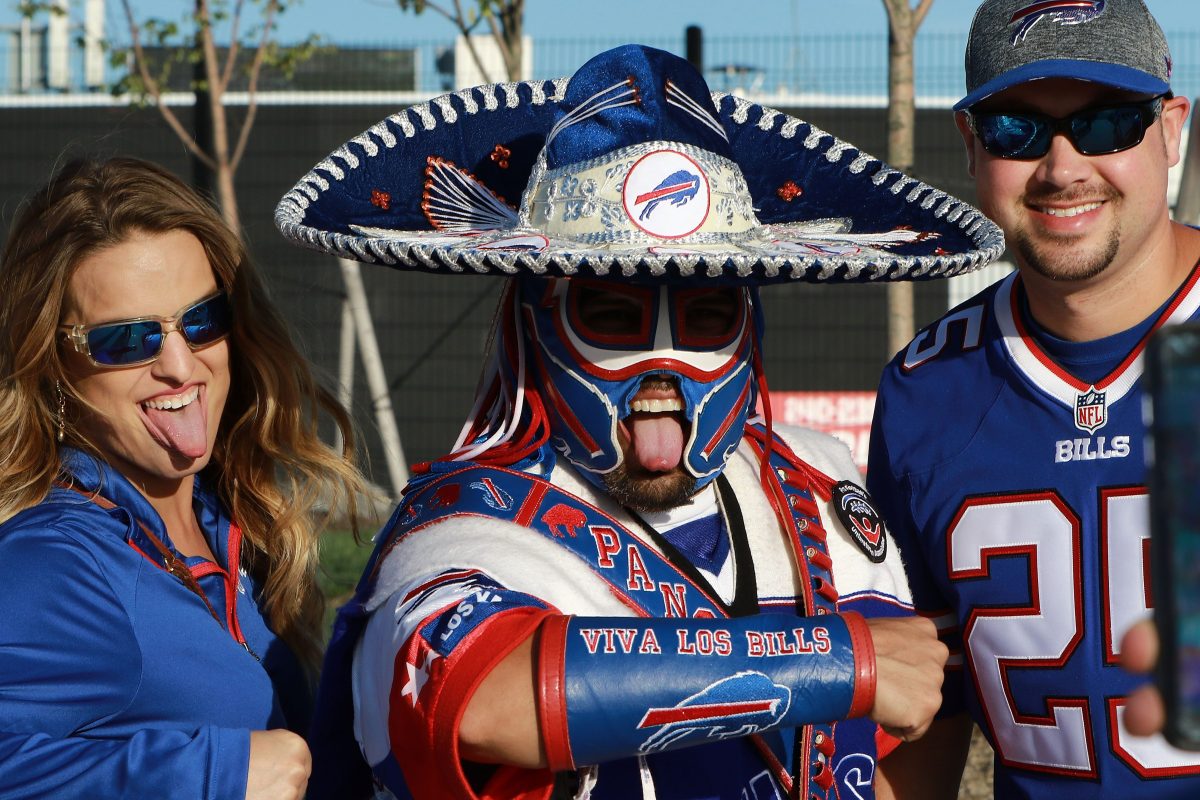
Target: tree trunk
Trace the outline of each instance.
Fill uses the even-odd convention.
[[[523,26],[524,0],[511,0],[511,2],[504,4],[500,12],[501,22],[501,29],[504,40],[501,44],[501,49],[504,56],[508,80],[513,83],[528,77],[522,74],[523,54]]]
[[[912,27],[911,10],[905,14],[903,19],[892,19],[890,26],[889,40],[888,155],[889,164],[899,170],[907,172],[913,168],[914,152],[914,139],[913,132],[915,116],[914,69],[913,59],[915,31]]]
[[[914,157],[915,102],[914,83],[914,42],[917,29],[932,0],[921,0],[918,10],[909,6],[909,0],[884,0],[889,20],[888,61],[888,131],[887,160],[890,166],[904,172],[912,172]],[[915,334],[914,291],[910,281],[888,283],[888,357],[905,347]]]
[[[212,26],[211,11],[206,0],[197,0],[197,17],[201,54],[207,85],[208,117],[211,127],[208,138],[212,146],[210,156],[215,165],[216,195],[224,220],[240,238],[241,232],[234,182],[226,114],[223,98],[227,87],[222,77]]]
[[[226,158],[218,162],[217,175],[217,198],[223,218],[232,231],[241,237],[240,219],[234,180],[234,171]]]
[[[241,236],[239,213],[234,181],[234,170],[231,158],[231,151],[227,126],[227,114],[222,100],[224,93],[223,89],[217,92],[210,92],[210,118],[212,122],[211,140],[213,149],[212,156],[216,164],[216,195],[224,220],[234,232]]]
[[[212,152],[212,124],[205,66],[199,59],[193,66],[194,98],[192,131],[197,148],[204,153]],[[214,171],[198,153],[192,153],[192,184],[204,197],[214,197]],[[202,49],[202,42],[197,38],[195,45],[197,49]]]

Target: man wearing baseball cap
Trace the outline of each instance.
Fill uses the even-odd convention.
[[[926,740],[898,752],[891,768],[920,764],[923,747],[962,765],[974,718],[996,750],[996,797],[1200,797],[1200,755],[1173,750],[1161,737],[1135,737],[1123,723],[1128,695],[1147,679],[1130,675],[1120,665],[1122,635],[1151,608],[1140,356],[1150,332],[1200,316],[1200,232],[1170,220],[1166,172],[1180,160],[1180,140],[1190,103],[1170,92],[1171,60],[1164,34],[1141,0],[986,0],[975,13],[966,53],[967,95],[954,107],[981,209],[1001,226],[1018,269],[921,332],[891,363],[882,378],[871,442],[870,487],[903,553],[918,609],[934,619],[951,651],[940,716]],[[940,796],[955,797],[960,769],[947,772]]]

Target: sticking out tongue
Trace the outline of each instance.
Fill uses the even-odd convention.
[[[179,409],[156,409],[143,406],[151,434],[161,445],[188,458],[200,458],[208,451],[208,441],[207,430],[208,424],[206,412],[199,396],[194,401]]]
[[[646,471],[663,472],[673,469],[680,463],[684,441],[682,425],[675,414],[657,413],[650,414],[636,413],[630,416],[630,431],[634,452],[639,463]]]

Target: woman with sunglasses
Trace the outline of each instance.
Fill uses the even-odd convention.
[[[351,517],[361,482],[350,451],[336,452],[317,439],[318,414],[324,411],[352,442],[347,414],[315,382],[236,237],[207,202],[160,167],[134,159],[71,163],[27,201],[7,241],[0,266],[0,606],[0,797],[302,798],[310,764],[305,741],[293,732],[307,729],[311,680],[319,663],[323,601],[314,581],[318,555],[317,498],[345,501]]]

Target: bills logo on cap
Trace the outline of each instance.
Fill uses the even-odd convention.
[[[647,154],[634,163],[626,175],[622,192],[625,212],[637,227],[653,236],[668,239],[684,237],[698,230],[708,217],[710,205],[710,189],[707,177],[695,161],[680,152],[672,150],[659,150]]]
[[[832,498],[835,512],[843,526],[872,562],[880,563],[885,560],[887,543],[882,520],[872,503],[866,490],[849,481],[842,481],[833,487]]]
[[[1035,2],[1016,11],[1010,20],[1011,25],[1020,23],[1011,40],[1014,45],[1023,40],[1037,23],[1044,19],[1049,19],[1054,22],[1065,25],[1071,25],[1089,22],[1104,12],[1107,0],[1044,0]]]
[[[653,190],[640,195],[635,198],[635,207],[645,203],[642,211],[638,216],[639,221],[645,221],[659,204],[669,201],[673,205],[682,205],[694,198],[698,190],[700,181],[699,176],[684,170],[679,170],[666,178],[656,186]]]
[[[644,753],[661,751],[689,739],[721,739],[752,734],[782,720],[791,704],[791,691],[786,687],[775,683],[765,674],[754,671],[743,671],[714,683],[672,707],[648,709],[638,728],[658,728],[638,749]]]
[[[1075,406],[1075,427],[1090,434],[1107,424],[1106,392],[1099,391],[1093,386],[1086,392],[1077,394]]]

